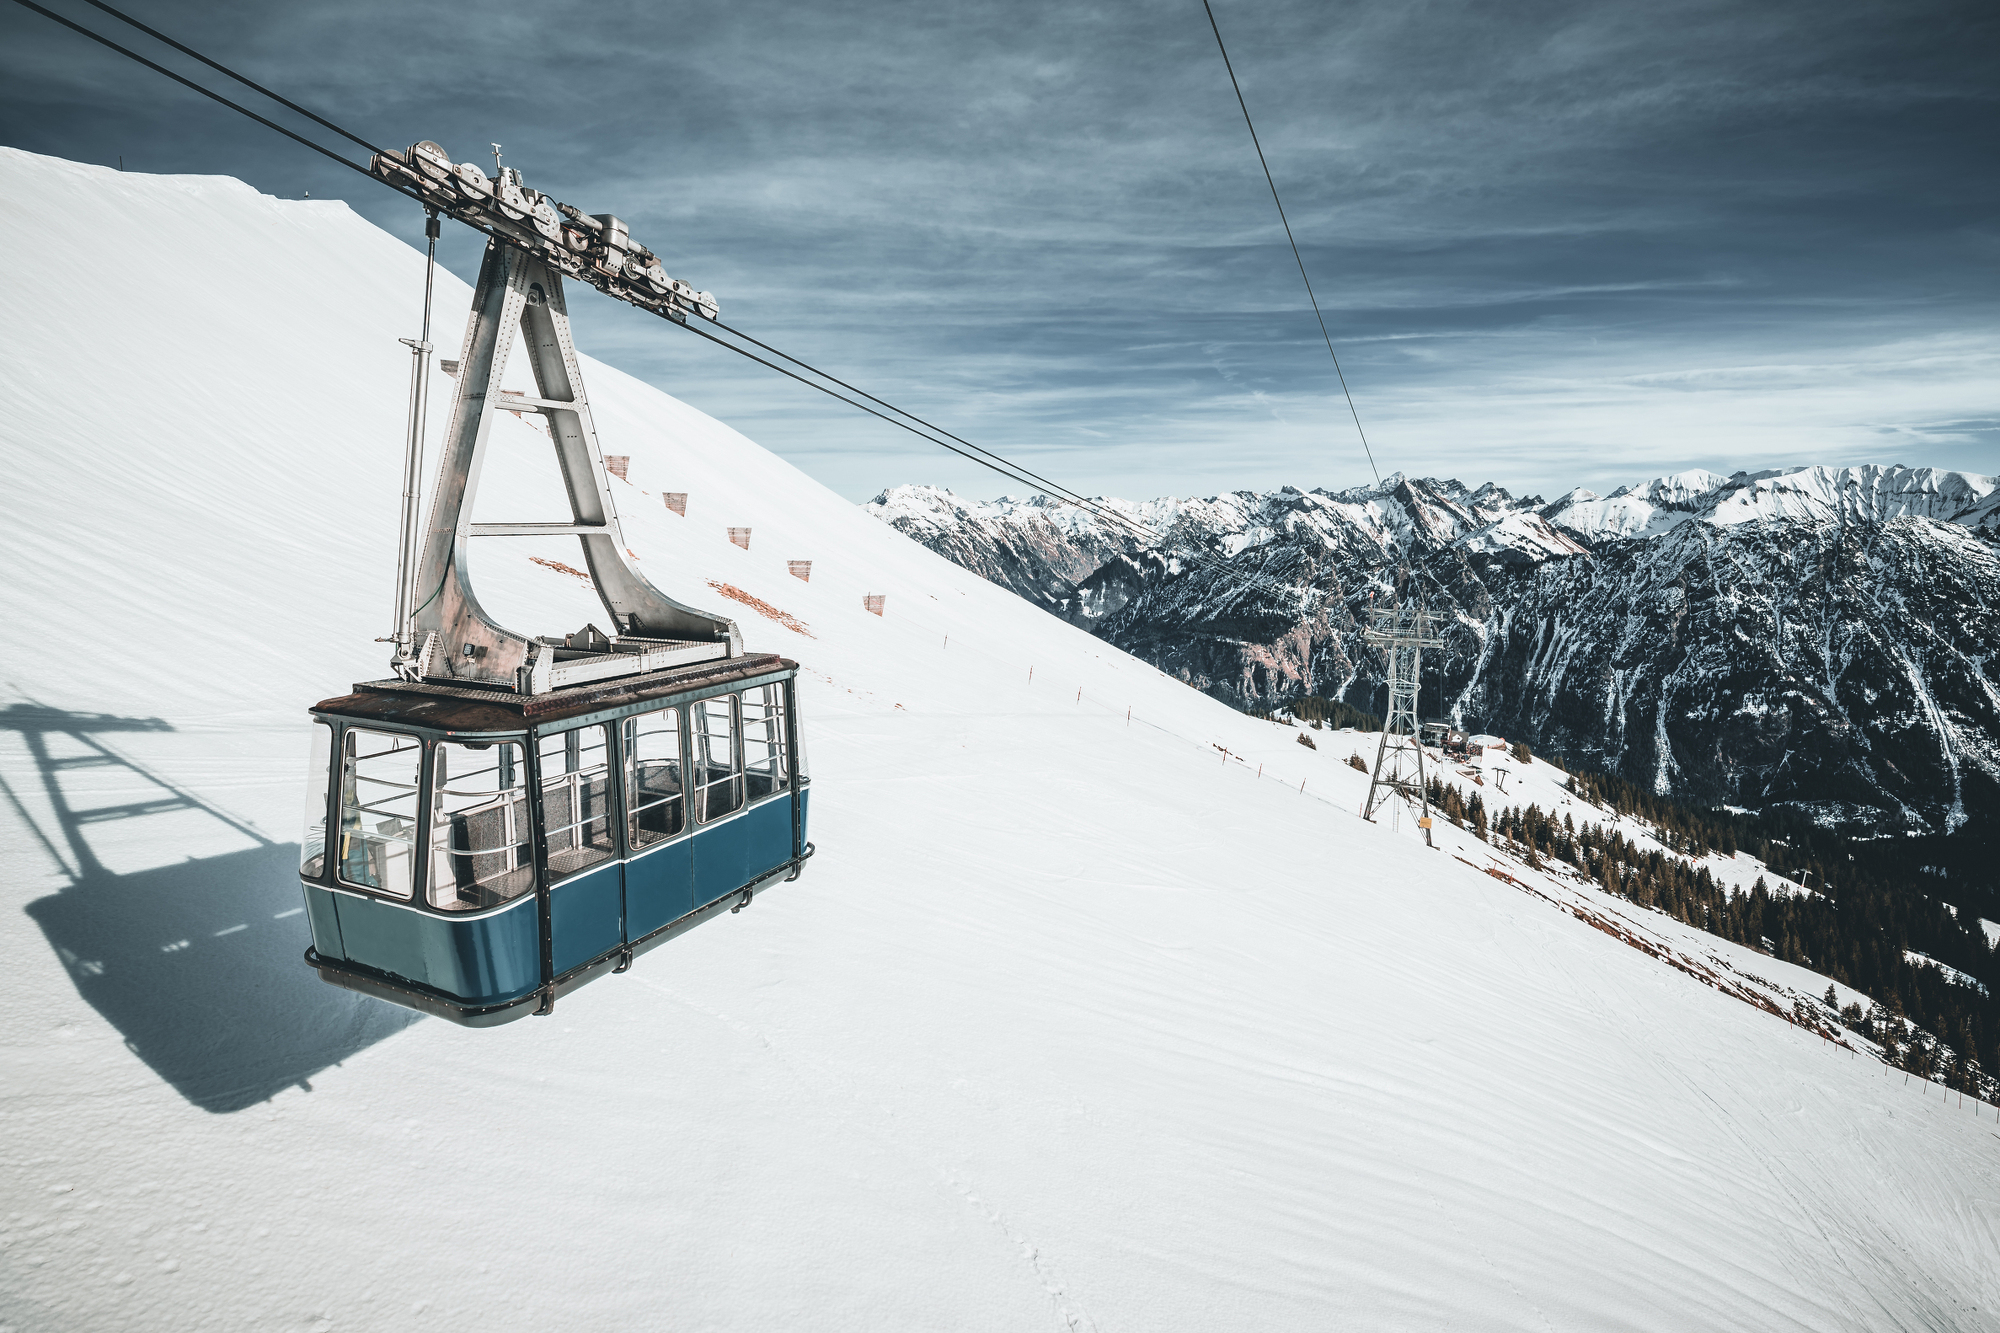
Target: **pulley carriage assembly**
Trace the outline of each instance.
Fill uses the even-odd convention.
[[[456,374],[457,388],[427,528],[418,534],[416,496],[431,343],[410,341],[415,358],[393,661],[397,676],[412,682],[436,681],[527,695],[689,664],[743,655],[735,622],[668,599],[631,565],[627,553],[570,330],[561,278],[571,275],[611,295],[684,322],[690,312],[716,318],[716,300],[668,276],[655,255],[631,241],[625,222],[610,214],[591,217],[526,187],[513,167],[488,178],[474,163],[456,163],[433,141],[420,141],[401,154],[377,154],[370,169],[388,181],[418,189],[429,206],[490,233]],[[528,637],[499,626],[483,611],[473,590],[469,544],[474,537],[576,536],[610,627]],[[469,517],[496,411],[539,413],[547,422],[571,509],[571,522],[473,523]],[[519,332],[536,386],[532,396],[503,392],[500,386]]]
[[[632,241],[624,221],[610,214],[589,215],[526,186],[517,169],[501,167],[492,179],[475,162],[454,163],[443,147],[426,139],[401,152],[373,155],[369,172],[394,186],[415,191],[427,205],[450,217],[506,238],[562,273],[589,283],[601,292],[684,323],[691,313],[715,321],[720,312],[714,297],[668,275],[655,253]]]

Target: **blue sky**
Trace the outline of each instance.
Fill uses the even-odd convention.
[[[1994,171],[2000,23],[1990,6],[1916,3],[1215,3],[1381,469],[1499,483],[1520,492],[1600,489],[1679,470],[1893,461],[2000,473],[2000,179]],[[532,184],[591,211],[619,212],[677,275],[716,293],[729,322],[1082,491],[1127,496],[1359,484],[1370,476],[1199,4],[535,5],[134,3],[128,11],[382,143],[435,138],[459,158],[485,159],[493,139]],[[0,138],[18,147],[145,171],[236,174],[272,194],[340,198],[400,236],[421,236],[416,207],[11,5],[0,17]],[[907,480],[993,496],[1005,482],[615,302],[574,301],[583,347],[730,422],[854,499]],[[50,5],[108,34],[123,26],[76,0]],[[444,258],[470,278],[478,239],[460,231]],[[192,67],[127,29],[115,35],[178,68]]]

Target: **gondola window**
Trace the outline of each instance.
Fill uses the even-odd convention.
[[[606,727],[593,726],[541,737],[538,750],[543,820],[546,833],[548,877],[551,884],[604,862],[616,854],[611,806],[612,798]]]
[[[325,723],[315,722],[312,727],[313,735],[310,764],[307,774],[304,834],[301,845],[300,868],[302,876],[317,880],[323,873],[326,841],[327,805],[329,790],[332,728]]]
[[[704,699],[691,707],[693,757],[697,782],[696,804],[701,820],[710,822],[739,809],[743,804],[743,778],[740,753],[736,745],[734,695]]]
[[[634,852],[679,834],[685,829],[685,820],[678,709],[667,709],[630,718],[625,720],[626,798],[630,822],[629,841]]]
[[[349,727],[344,737],[339,875],[342,881],[398,898],[410,898],[413,888],[421,742],[415,737]]]
[[[433,751],[433,802],[430,828],[432,850],[428,891],[431,906],[451,912],[495,906],[533,889],[533,857],[529,826],[525,769],[519,746],[508,743],[473,746],[440,742]]]
[[[785,790],[789,777],[785,754],[785,734],[782,686],[770,685],[749,690],[742,695],[741,708],[747,800],[754,801]]]

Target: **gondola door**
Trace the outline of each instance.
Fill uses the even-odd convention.
[[[619,947],[624,938],[622,864],[618,858],[618,829],[609,727],[593,725],[537,737],[537,773],[549,895],[550,959],[555,977]]]
[[[688,807],[685,727],[686,709],[664,708],[628,717],[621,722],[628,857],[625,869],[627,943],[636,941],[691,911],[696,905],[692,877],[690,816]]]
[[[693,813],[697,828],[693,850],[693,879],[696,905],[715,901],[747,885],[753,854],[746,838],[751,828],[743,818],[745,788],[736,695],[719,695],[689,704],[690,771]]]

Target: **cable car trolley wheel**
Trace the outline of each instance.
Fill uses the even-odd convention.
[[[530,695],[398,679],[369,682],[312,707],[317,741],[300,877],[314,942],[304,958],[329,983],[473,1028],[553,1011],[555,1000],[604,974],[628,971],[640,955],[800,874],[813,849],[806,837],[810,782],[799,746],[795,663],[772,655],[746,655]]]

